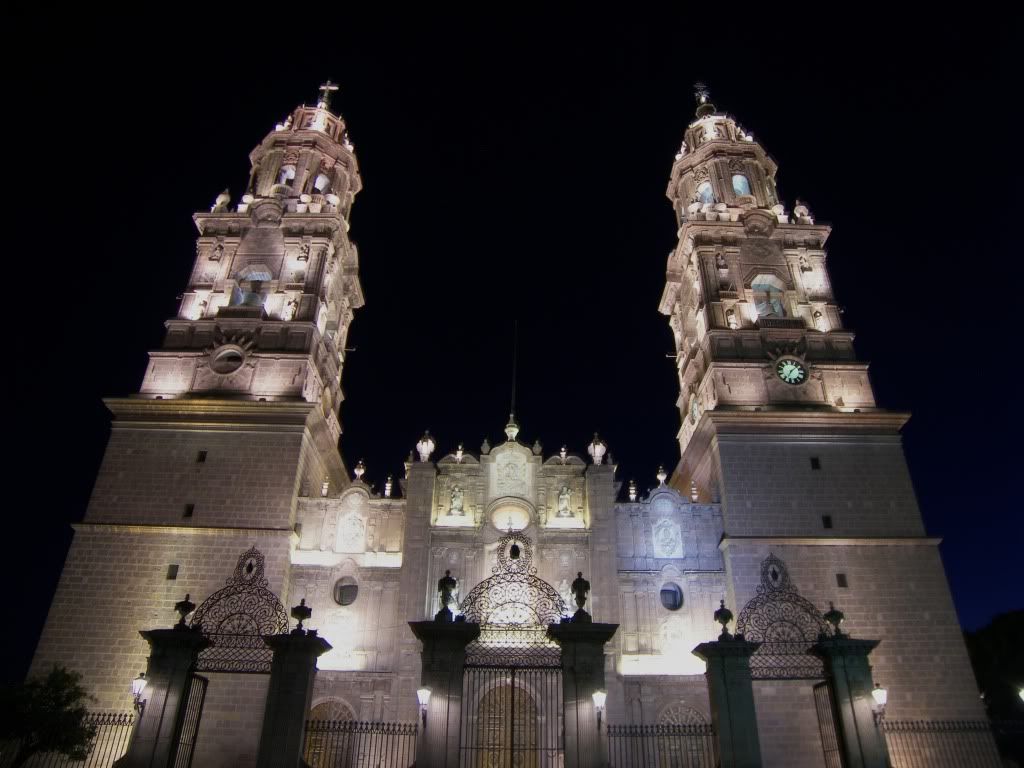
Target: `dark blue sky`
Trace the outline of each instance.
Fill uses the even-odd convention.
[[[437,436],[441,449],[498,438],[507,415],[512,322],[518,318],[520,343],[518,411],[525,441],[582,449],[595,429],[609,441],[623,480],[652,485],[657,465],[676,462],[678,419],[671,336],[657,306],[676,229],[664,192],[674,154],[693,111],[692,82],[703,79],[719,107],[734,114],[779,162],[779,190],[790,206],[797,196],[834,229],[828,248],[831,276],[882,406],[914,412],[905,434],[907,453],[928,531],[939,537],[961,620],[970,629],[1022,604],[1020,466],[1022,419],[1021,355],[1015,344],[1024,275],[1014,213],[1021,208],[1020,116],[1010,22],[899,22],[766,27],[716,21],[704,11],[647,20],[563,12],[495,19],[450,15],[372,22],[318,10],[305,26],[290,19],[273,47],[265,30],[146,23],[132,33],[91,18],[22,24],[23,38],[45,40],[47,55],[28,60],[8,50],[8,71],[23,73],[10,97],[9,150],[18,177],[9,179],[8,227],[16,239],[8,253],[16,295],[6,326],[18,349],[8,368],[14,414],[8,576],[22,634],[4,677],[24,674],[70,540],[69,522],[81,519],[109,431],[100,397],[132,393],[185,284],[194,257],[192,211],[207,208],[226,185],[237,198],[247,178],[249,150],[328,76],[343,86],[334,101],[349,123],[366,187],[354,207],[351,235],[359,246],[367,306],[356,315],[344,378],[342,449],[350,465],[364,457],[373,483],[395,472],[425,427]]]

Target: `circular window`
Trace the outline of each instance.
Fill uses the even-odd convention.
[[[662,606],[668,610],[673,611],[679,610],[683,605],[683,595],[679,586],[674,583],[670,582],[663,585],[660,592],[660,598]]]
[[[358,592],[358,585],[354,578],[347,576],[338,580],[335,584],[333,592],[333,597],[336,603],[342,606],[347,606],[353,604],[357,598]]]
[[[243,364],[245,357],[244,353],[241,348],[234,346],[225,346],[215,351],[211,358],[210,366],[213,371],[219,374],[229,374],[239,369]]]

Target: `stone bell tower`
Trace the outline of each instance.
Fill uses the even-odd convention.
[[[199,233],[195,264],[177,316],[169,320],[163,348],[152,353],[141,391],[142,396],[160,398],[225,396],[262,401],[302,400],[319,405],[331,436],[336,441],[342,431],[338,416],[342,395],[340,383],[347,335],[355,310],[364,303],[358,275],[358,251],[348,237],[351,204],[362,186],[357,161],[342,118],[331,112],[329,98],[336,85],[326,84],[316,107],[300,106],[250,153],[251,171],[246,192],[234,207],[227,191],[218,196],[211,210],[193,216]]]
[[[938,551],[939,540],[926,536],[903,453],[900,432],[910,415],[877,408],[864,361],[859,361],[834,299],[824,249],[831,227],[816,222],[804,203],[787,210],[775,188],[776,164],[754,137],[711,103],[705,89],[698,87],[696,115],[672,167],[667,193],[676,213],[678,244],[669,256],[660,312],[668,316],[677,351],[680,460],[671,481],[679,490],[721,505],[723,532],[719,545],[726,571],[726,603],[737,610],[741,626],[755,605],[775,594],[763,578],[765,563],[779,563],[794,589],[820,611],[831,602],[845,610],[847,628],[858,636],[882,640],[871,656],[876,678],[890,689],[889,714],[906,719],[970,719],[980,716],[976,689]],[[778,735],[761,741],[765,765],[815,765],[821,754],[814,736],[818,727],[810,682],[784,674],[767,660],[754,673],[759,731]],[[784,627],[742,627],[753,641],[777,640]],[[901,628],[910,616],[927,622],[927,630],[912,635]],[[792,722],[805,731],[804,736],[785,736]],[[786,637],[798,643],[815,637]]]
[[[235,202],[225,190],[210,209],[194,215],[199,234],[195,263],[177,315],[167,321],[164,345],[153,352],[138,395],[105,400],[113,416],[111,434],[84,520],[78,525],[34,661],[35,671],[59,662],[79,671],[101,710],[131,707],[125,683],[145,668],[146,645],[138,635],[139,628],[162,625],[171,606],[185,594],[210,595],[222,587],[239,555],[253,548],[263,557],[266,589],[287,603],[292,549],[301,529],[296,518],[299,497],[332,497],[350,485],[339,451],[341,387],[346,338],[355,310],[363,304],[356,248],[348,236],[352,203],[361,186],[357,162],[343,119],[331,109],[329,98],[336,86],[326,84],[315,106],[300,106],[250,153],[252,168],[245,193]],[[83,620],[83,607],[112,602],[119,607],[102,623]],[[258,727],[261,711],[253,710],[252,727]],[[263,706],[257,691],[252,707]]]

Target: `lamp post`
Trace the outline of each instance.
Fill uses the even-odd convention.
[[[147,685],[146,677],[144,672],[140,672],[138,676],[131,683],[131,690],[133,697],[135,710],[141,715],[145,707],[145,702],[142,697]]]
[[[421,714],[423,729],[425,732],[427,725],[427,710],[432,691],[430,687],[424,686],[417,689],[417,697]]]
[[[595,690],[592,696],[594,706],[597,713],[597,720],[598,730],[600,733],[602,726],[602,721],[603,713],[605,708],[607,693],[604,689]]]
[[[871,693],[873,699],[872,710],[874,714],[876,725],[880,725],[884,717],[888,694],[887,689],[881,686],[876,682]]]

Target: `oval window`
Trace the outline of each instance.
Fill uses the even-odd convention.
[[[679,586],[675,583],[669,582],[662,586],[660,593],[661,605],[668,610],[673,611],[679,610],[683,605],[683,595]]]
[[[357,598],[358,592],[358,585],[354,578],[346,576],[338,580],[334,586],[333,597],[336,603],[342,606],[347,606],[353,604]]]
[[[229,346],[221,349],[214,353],[210,366],[213,371],[219,374],[229,374],[239,369],[244,362],[245,357],[243,351],[239,348],[233,346]]]

